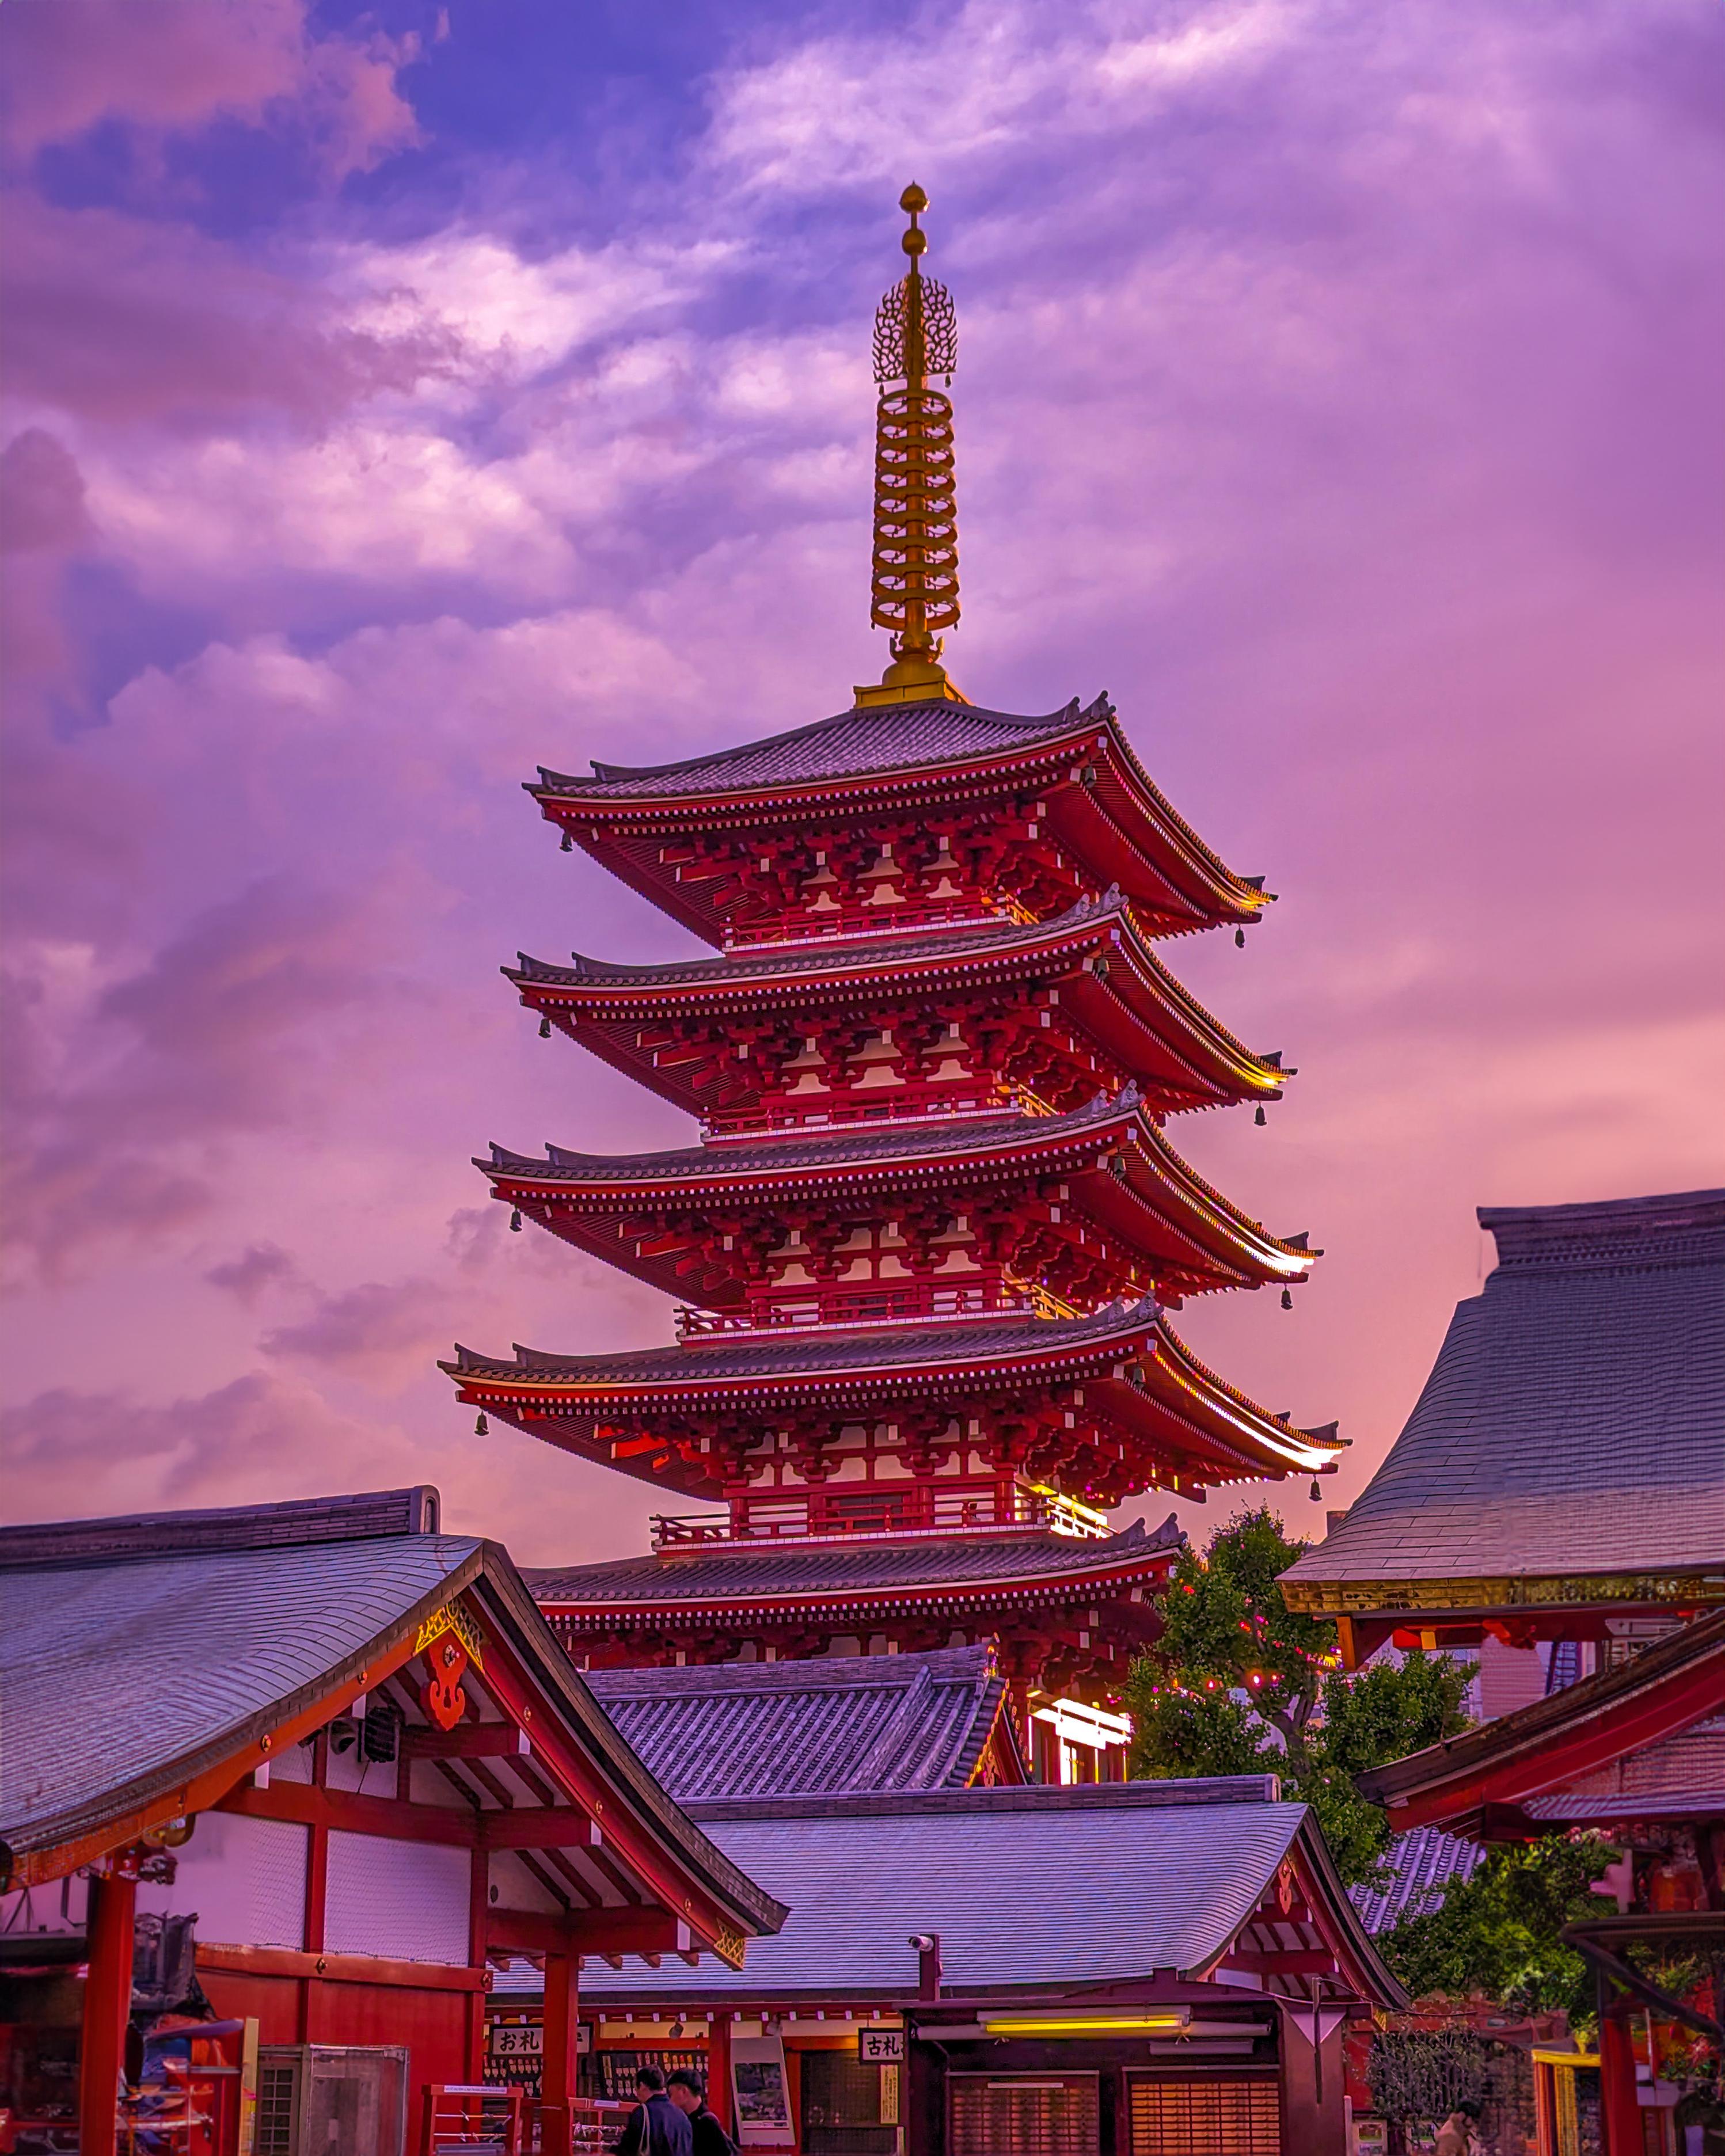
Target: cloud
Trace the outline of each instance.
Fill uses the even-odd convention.
[[[252,1244],[237,1256],[208,1269],[203,1276],[213,1285],[235,1296],[249,1308],[271,1291],[299,1283],[301,1277],[297,1265],[290,1255],[272,1242]]]
[[[336,178],[367,167],[416,138],[414,117],[397,89],[397,71],[418,49],[413,41],[312,36],[302,0],[244,0],[244,4],[213,4],[204,0],[80,0],[76,8],[39,3],[8,8],[0,36],[11,88],[3,109],[12,156],[24,160],[47,144],[72,141],[104,121],[120,121],[148,131],[183,133],[221,118],[259,126],[298,122],[317,146],[321,161]]]
[[[215,1200],[218,1165],[225,1141],[313,1116],[346,1049],[352,1052],[352,1021],[375,1002],[378,987],[351,946],[361,913],[356,905],[275,876],[199,913],[137,970],[106,981],[93,950],[40,941],[19,946],[6,987],[11,1011],[8,1244],[44,1273],[61,1273],[95,1247],[157,1240],[203,1215]]]
[[[418,1481],[413,1447],[403,1432],[336,1412],[311,1386],[274,1374],[252,1373],[206,1393],[157,1404],[141,1404],[124,1392],[53,1388],[8,1409],[3,1419],[15,1517],[52,1518],[253,1501],[261,1486],[277,1499]]]
[[[271,1358],[302,1361],[392,1389],[418,1376],[446,1347],[459,1319],[459,1306],[448,1283],[420,1277],[391,1284],[367,1282],[321,1298],[309,1318],[267,1332],[261,1344]]]
[[[150,220],[105,207],[63,208],[17,192],[8,207],[10,304],[0,341],[11,395],[105,426],[146,424],[218,435],[283,417],[317,430],[343,412],[387,393],[405,393],[454,365],[458,348],[448,329],[422,318],[389,331],[357,322],[289,249],[244,250],[177,223]],[[46,15],[65,12],[47,5],[9,12]]]

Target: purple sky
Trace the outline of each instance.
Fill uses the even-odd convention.
[[[8,1511],[17,1518],[270,1498],[431,1479],[455,1523],[500,1534],[529,1562],[639,1548],[651,1493],[506,1431],[480,1441],[432,1365],[451,1340],[580,1351],[668,1337],[664,1301],[536,1234],[511,1236],[468,1158],[485,1145],[678,1143],[682,1119],[533,1026],[495,972],[518,948],[643,958],[688,939],[557,841],[517,788],[538,763],[660,760],[823,716],[885,662],[867,620],[870,309],[898,270],[896,194],[914,176],[931,193],[932,266],[955,290],[964,622],[948,658],[977,701],[1033,712],[1106,688],[1160,784],[1230,863],[1282,895],[1244,954],[1219,937],[1173,947],[1173,966],[1236,1033],[1301,1069],[1265,1132],[1244,1112],[1177,1120],[1174,1142],[1250,1211],[1329,1252],[1291,1317],[1262,1294],[1183,1314],[1197,1350],[1272,1407],[1342,1425],[1356,1448],[1325,1502],[1345,1502],[1393,1438],[1482,1258],[1475,1204],[1591,1199],[1719,1181],[1722,290],[1720,13],[1672,0],[1038,3],[632,6],[516,0],[305,10],[298,0],[12,0],[0,13],[7,123],[8,1114]],[[1296,1529],[1322,1514],[1285,1486]]]

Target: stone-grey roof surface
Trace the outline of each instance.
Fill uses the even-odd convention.
[[[977,1772],[1006,1688],[986,1647],[916,1654],[586,1673],[588,1685],[631,1748],[676,1800],[963,1788]]]
[[[1044,1532],[968,1542],[945,1537],[860,1547],[781,1547],[742,1552],[732,1547],[666,1557],[634,1557],[582,1566],[525,1569],[522,1576],[541,1604],[624,1602],[661,1603],[802,1594],[823,1598],[850,1591],[900,1589],[910,1594],[942,1586],[1009,1587],[1020,1582],[1056,1581],[1116,1566],[1147,1563],[1179,1549],[1184,1538],[1173,1515],[1151,1534],[1139,1520],[1117,1535],[1091,1540]]]
[[[0,1838],[12,1840],[34,1824],[88,1806],[151,1774],[244,1730],[247,1724],[362,1651],[423,1602],[434,1608],[485,1545],[472,1537],[414,1534],[293,1547],[208,1550],[42,1568],[35,1562],[0,1569],[0,1687],[5,1697],[5,1744],[0,1750]]]
[[[1368,1933],[1375,1938],[1394,1928],[1404,1917],[1429,1912],[1441,1906],[1448,1887],[1469,1878],[1486,1856],[1483,1845],[1434,1828],[1421,1828],[1393,1838],[1384,1859],[1390,1876],[1383,1887],[1354,1884],[1348,1889],[1352,1903]]]
[[[698,1336],[689,1342],[583,1357],[518,1348],[513,1361],[486,1357],[458,1345],[454,1371],[500,1378],[561,1376],[588,1384],[698,1384],[717,1379],[766,1378],[778,1382],[898,1367],[975,1368],[979,1377],[990,1365],[1070,1353],[1106,1353],[1111,1343],[1135,1337],[1156,1322],[1157,1306],[1148,1298],[1136,1305],[1113,1304],[1089,1317],[1076,1318],[1001,1317],[985,1321],[883,1329],[784,1331]]]
[[[937,1115],[911,1122],[862,1123],[816,1137],[739,1141],[626,1155],[592,1155],[551,1144],[542,1159],[493,1145],[491,1161],[483,1167],[531,1171],[538,1176],[586,1180],[726,1179],[778,1171],[815,1174],[829,1168],[892,1163],[957,1154],[969,1158],[1082,1141],[1087,1134],[1132,1113],[1138,1106],[1137,1088],[1131,1085],[1113,1098],[1102,1092],[1084,1108],[1048,1116],[1020,1111],[974,1116]]]
[[[1130,1979],[1166,1968],[1193,1972],[1213,1962],[1248,1918],[1295,1840],[1305,1808],[1269,1799],[1263,1778],[1241,1778],[1235,1784],[1186,1784],[1180,1801],[1158,1801],[1165,1784],[1132,1784],[1081,1789],[978,1789],[925,1798],[832,1800],[824,1806],[768,1804],[741,1818],[742,1805],[691,1804],[691,1812],[721,1850],[792,1912],[777,1938],[751,1943],[745,1973],[665,1963],[652,1987],[664,1999],[769,1998],[780,1993],[886,1996],[914,1989],[916,1960],[907,1936],[928,1930],[941,1934],[944,1987],[950,1992]],[[583,1992],[594,1996],[641,1988],[641,1978],[588,1965]]]
[[[992,755],[1056,737],[1100,716],[1106,704],[1081,711],[1076,698],[1063,709],[1039,717],[1010,714],[947,701],[851,709],[794,730],[665,765],[639,768],[595,762],[592,777],[542,771],[540,791],[606,799],[655,798],[829,780]]]
[[[922,961],[940,967],[961,960],[1037,952],[1108,920],[1128,921],[1128,908],[1117,889],[1094,901],[1082,900],[1045,921],[1025,923],[1009,919],[847,938],[814,938],[760,950],[747,948],[711,955],[644,963],[613,962],[574,952],[569,966],[555,965],[521,952],[517,969],[506,969],[511,978],[560,985],[639,988],[693,983],[719,987],[806,975],[821,981],[877,973],[884,966]]]
[[[1401,1582],[1725,1568],[1725,1190],[1573,1206],[1482,1210],[1479,1219],[1497,1238],[1500,1260],[1481,1294],[1460,1303],[1425,1390],[1389,1456],[1333,1532],[1290,1568],[1294,1583]]]

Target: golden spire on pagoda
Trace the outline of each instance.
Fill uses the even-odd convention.
[[[959,612],[952,402],[928,377],[943,376],[949,385],[956,363],[956,315],[947,287],[922,275],[920,259],[928,244],[917,220],[928,203],[924,191],[913,182],[900,198],[910,221],[901,244],[910,261],[908,274],[884,296],[875,317],[874,358],[878,397],[871,602],[871,620],[891,632],[892,660],[880,684],[855,690],[858,706],[939,701],[966,701],[939,663],[944,639],[937,633],[957,624]]]

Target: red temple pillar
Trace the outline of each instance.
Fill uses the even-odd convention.
[[[136,1875],[123,1867],[90,1879],[88,1912],[89,1957],[82,2020],[80,2096],[80,2148],[83,2156],[115,2156],[117,2143],[118,2094],[131,2005]]]
[[[732,2078],[732,2015],[722,2010],[714,2012],[709,2039],[707,2058],[707,2102],[727,2133],[736,2139]]]
[[[1635,2062],[1628,2017],[1621,2011],[1602,2011],[1599,2021],[1601,2124],[1605,2156],[1643,2156],[1645,2147],[1640,2107],[1637,2100]]]
[[[571,2156],[571,2104],[576,2095],[578,2084],[578,1980],[577,1956],[571,1951],[546,1955],[542,2031],[541,2156]]]

